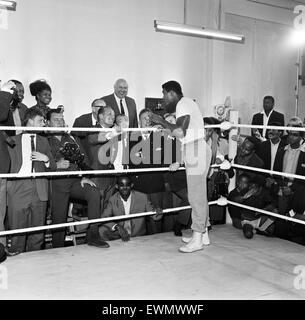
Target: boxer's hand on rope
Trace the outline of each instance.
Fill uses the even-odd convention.
[[[130,240],[130,236],[126,229],[120,225],[118,223],[117,228],[117,230],[122,240],[122,241],[126,242]]]
[[[31,156],[31,160],[34,161],[41,161],[47,163],[49,162],[49,160],[48,156],[39,152],[35,151],[33,152],[32,152]]]
[[[180,163],[178,162],[176,162],[172,164],[169,166],[169,171],[177,171],[179,169],[180,165]]]
[[[1,91],[8,92],[12,94],[14,93],[14,90],[16,87],[15,83],[13,81],[9,81],[5,83],[4,83],[2,87],[1,86]]]
[[[88,178],[83,177],[81,181],[81,186],[83,189],[85,184],[89,184],[91,186],[96,187],[96,185],[93,181]]]
[[[67,160],[62,159],[60,160],[56,163],[57,167],[57,169],[68,169],[70,165],[70,162]]]
[[[163,212],[162,208],[158,207],[156,209],[155,207],[156,214],[152,216],[152,219],[156,222],[160,221],[163,217]]]

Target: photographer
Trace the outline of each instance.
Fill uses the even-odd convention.
[[[88,219],[95,219],[100,218],[100,193],[93,181],[88,178],[71,177],[65,178],[53,177],[51,181],[52,190],[51,199],[52,220],[54,224],[66,222],[67,218],[69,201],[70,198],[87,201],[88,205]],[[48,138],[51,148],[52,153],[56,161],[57,171],[70,171],[89,170],[91,169],[86,162],[83,150],[81,146],[77,144],[73,137],[67,133],[63,132],[57,132],[49,134]],[[87,230],[87,244],[93,246],[105,248],[110,247],[107,243],[101,239],[98,229],[98,225],[92,223]],[[52,109],[47,114],[47,122],[49,127],[65,127],[64,115],[60,109]],[[53,247],[63,247],[65,238],[65,229],[54,229],[52,236],[52,241]]]

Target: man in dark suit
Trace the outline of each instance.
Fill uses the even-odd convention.
[[[10,112],[10,106],[12,99],[14,91],[15,85],[12,81],[4,84],[1,89],[0,94],[0,126],[7,126],[7,120],[9,116]],[[8,173],[10,166],[10,159],[7,147],[7,140],[8,136],[4,131],[0,131],[0,173]],[[6,179],[0,179],[0,231],[5,231],[4,225],[4,221],[6,213]],[[0,244],[6,245],[6,237],[0,237]]]
[[[59,223],[63,223],[67,221],[69,199],[86,201],[88,206],[88,219],[97,219],[101,216],[100,193],[95,184],[91,179],[84,177],[52,177],[51,182],[52,189],[51,196],[51,203],[52,221],[54,224]],[[52,155],[56,161],[57,171],[70,171],[91,170],[83,155],[83,149],[77,143],[71,135],[61,132],[56,132],[47,136],[50,144]],[[97,224],[90,224],[87,231],[87,244],[90,245],[103,248],[109,248],[108,244],[100,238]],[[47,119],[49,127],[64,127],[65,125],[63,114],[59,109],[52,109],[47,114]],[[58,247],[63,247],[65,239],[65,229],[55,229],[52,234],[52,242],[53,248]],[[62,148],[73,148],[74,150],[72,158],[69,152],[65,153]]]
[[[28,108],[25,104],[22,103],[22,102],[24,98],[24,89],[23,85],[20,81],[16,80],[10,80],[14,83],[15,83],[16,87],[11,104],[11,112],[10,112],[8,121],[14,126],[24,126],[25,115]],[[9,130],[8,135],[12,136],[17,135],[22,133],[22,131],[10,131]]]
[[[162,217],[162,209],[158,208],[155,209],[145,194],[133,190],[133,184],[129,176],[122,176],[117,179],[116,187],[118,191],[110,198],[107,206],[102,215],[102,218],[118,216],[123,216],[131,214],[154,211],[156,211],[156,216],[142,217],[103,224],[100,228],[100,232],[103,238],[107,240],[115,240],[120,238],[124,241],[129,241],[131,237],[142,236],[146,235],[146,220],[159,221]]]
[[[98,112],[101,107],[105,107],[106,106],[106,102],[102,99],[96,99],[91,103],[92,112],[90,113],[85,114],[77,118],[76,119],[73,125],[73,127],[80,128],[91,128],[96,126],[98,122]],[[76,139],[79,144],[81,144],[85,151],[87,156],[88,156],[90,165],[91,165],[93,160],[92,157],[90,150],[90,146],[88,142],[88,137],[90,133],[91,132],[81,132],[73,131],[72,134]]]
[[[284,147],[280,149],[276,157],[273,170],[276,171],[283,172],[300,175],[304,175],[305,173],[304,159],[305,159],[304,147],[302,144],[303,136],[304,136],[303,132],[297,131],[288,131],[288,140],[289,144]],[[301,180],[283,177],[276,177],[276,181],[278,185],[279,213],[285,215],[287,213],[292,205],[293,204],[296,211],[300,211],[296,208],[303,207],[297,203],[304,203],[304,181]],[[295,127],[302,127],[302,123],[298,124],[300,125],[295,125]]]
[[[129,117],[129,128],[138,128],[138,124],[136,104],[134,99],[127,96],[128,92],[128,85],[126,80],[122,79],[118,79],[114,85],[114,93],[101,98],[106,102],[107,106],[111,106],[115,112],[115,117],[119,114],[123,114]]]
[[[281,138],[283,134],[282,130],[273,129],[269,129],[268,131],[267,129],[267,134],[268,140],[265,141],[258,145],[257,155],[262,159],[264,163],[264,167],[262,168],[269,170],[273,170],[274,162],[277,154],[280,149],[286,145],[286,144]],[[273,126],[280,126],[282,125],[278,122],[271,122],[270,125]]]
[[[279,210],[280,214],[287,215],[298,219],[305,220],[304,211],[305,213],[305,184],[303,180],[297,179],[290,179],[282,177],[278,177],[277,182],[279,186]],[[303,132],[295,131],[288,131],[288,137],[289,145],[287,145],[283,148],[281,148],[276,158],[274,166],[274,170],[282,172],[287,172],[303,176],[305,175],[305,158],[304,145],[302,145],[303,139]],[[292,223],[281,219],[276,220],[275,236],[299,243],[304,245],[305,241],[304,230],[304,226],[296,223]],[[299,125],[293,125],[301,127],[302,123],[300,121]]]
[[[279,126],[284,126],[284,114],[281,113],[274,110],[274,98],[271,96],[265,96],[263,102],[263,107],[264,111],[261,112],[254,115],[252,119],[252,125],[270,125],[271,122],[277,122],[281,125]],[[252,129],[252,136],[255,137],[261,141],[265,141],[267,137],[266,136],[267,129]]]
[[[117,135],[113,132],[107,132],[102,131],[94,133],[91,132],[88,136],[88,143],[90,147],[90,152],[92,160],[92,165],[91,165],[94,170],[113,170],[114,168],[112,158],[115,152],[114,148]],[[102,211],[113,192],[115,184],[115,178],[111,175],[101,175],[93,178],[93,180],[101,192],[102,196]],[[104,128],[108,129],[114,127],[115,115],[114,111],[111,107],[107,106],[99,109],[98,114],[98,124],[95,126],[99,128]]]
[[[8,179],[7,183],[8,215],[9,230],[31,227],[41,226],[45,225],[47,203],[49,190],[48,189],[49,181],[45,178],[20,178],[16,179]],[[25,132],[12,138],[15,140],[15,147],[9,147],[9,152],[11,160],[11,173],[23,173],[28,174],[32,172],[44,172],[49,169],[54,170],[56,166],[52,156],[49,144],[46,138],[35,133]],[[44,232],[33,232],[31,233],[14,235],[11,240],[11,250],[14,252],[32,251],[41,249],[44,241]],[[35,127],[44,127],[44,114],[36,108],[30,108],[26,113],[25,120],[26,126]]]
[[[142,132],[132,132],[130,136],[130,168],[140,169],[151,168],[155,167],[156,168],[164,166],[164,137],[162,133],[142,130]],[[163,207],[165,188],[164,176],[162,172],[147,172],[143,173],[138,173],[134,176],[132,178],[135,190],[146,194],[154,206],[159,207]],[[140,127],[144,129],[152,127],[151,116],[151,111],[148,109],[144,109],[139,113]],[[156,222],[148,221],[148,234],[152,234],[162,232],[162,225],[161,221]]]

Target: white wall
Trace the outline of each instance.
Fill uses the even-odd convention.
[[[26,94],[25,103],[30,106],[35,103],[28,90],[28,83],[41,77],[47,79],[53,89],[53,101],[51,107],[63,104],[66,108],[66,118],[71,125],[76,116],[90,111],[90,104],[93,99],[113,92],[113,82],[119,77],[125,77],[129,83],[129,95],[135,98],[139,111],[144,105],[145,96],[161,97],[161,84],[167,80],[174,79],[181,82],[184,94],[196,99],[205,114],[212,114],[214,104],[223,103],[226,95],[231,95],[234,107],[241,110],[243,122],[249,121],[250,113],[260,111],[262,95],[267,91],[273,90],[281,110],[288,115],[293,101],[293,93],[295,65],[291,64],[293,54],[283,52],[281,59],[275,60],[270,47],[266,56],[261,49],[261,40],[254,38],[258,35],[273,38],[281,24],[292,26],[294,16],[292,11],[243,0],[187,0],[187,24],[217,28],[219,3],[221,1],[221,28],[246,34],[246,41],[244,45],[159,33],[154,32],[153,19],[183,23],[184,0],[18,0],[17,12],[9,12],[9,28],[5,30],[0,29],[0,79],[4,81],[11,78],[20,79],[26,86]],[[275,72],[276,63],[282,63],[285,54],[290,59],[285,62],[285,73]],[[280,0],[280,5],[292,8],[295,2],[290,0]],[[250,58],[254,48],[258,48],[255,56],[258,60],[253,65]],[[259,30],[253,27],[259,20],[264,20],[266,25],[259,23]],[[273,82],[273,87],[265,88],[267,79]],[[262,63],[266,66],[271,66],[267,71],[263,72]],[[286,96],[287,82],[292,89]],[[263,0],[272,4],[278,2],[274,0]]]
[[[51,108],[63,103],[67,111],[65,115],[70,125],[76,116],[90,111],[90,104],[93,99],[113,92],[113,82],[120,77],[126,78],[129,84],[129,95],[135,98],[139,109],[144,108],[144,96],[161,97],[161,84],[170,79],[181,81],[185,94],[196,99],[202,107],[206,68],[207,44],[208,40],[156,33],[153,26],[154,19],[183,22],[183,0],[59,0],[27,0],[18,2],[17,11],[9,13],[9,30],[0,30],[1,49],[0,54],[0,79],[18,78],[24,83],[27,89],[31,81],[41,78],[46,78],[53,88],[53,100]],[[209,1],[193,0],[188,9],[187,23],[202,24],[208,15]],[[25,103],[31,107],[35,102],[27,90]]]

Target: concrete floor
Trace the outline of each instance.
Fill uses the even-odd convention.
[[[304,251],[305,247],[283,240],[258,236],[251,240],[244,239],[242,233],[230,226],[214,226],[210,236],[212,244],[204,250],[191,254],[178,253],[178,249],[181,244],[180,238],[175,237],[170,233],[160,234],[133,239],[126,244],[119,240],[111,242],[111,249],[99,249],[85,245],[27,253],[7,259],[1,266],[6,266],[8,273],[8,289],[0,289],[0,300],[9,299],[195,299],[305,299],[305,289],[294,289],[294,280],[297,275],[292,272],[296,265],[305,265]]]

